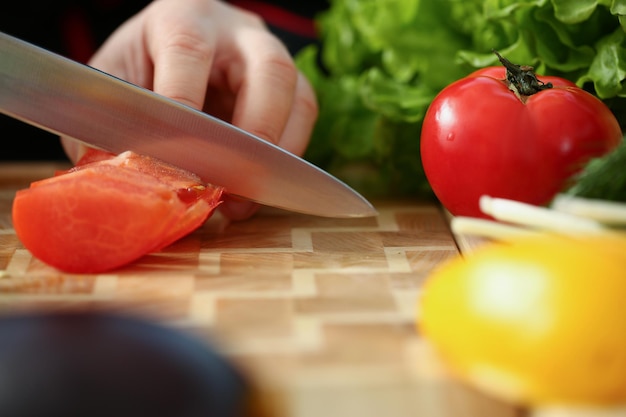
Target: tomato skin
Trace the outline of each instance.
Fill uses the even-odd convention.
[[[70,170],[31,184],[30,188],[17,191],[13,204],[12,214],[15,231],[22,244],[38,259],[60,270],[73,273],[98,273],[124,266],[147,254],[164,248],[202,225],[221,201],[222,188],[201,184],[195,175],[150,158],[131,153],[125,153],[116,157],[112,155],[90,155]]]
[[[513,199],[531,204],[542,205],[547,203],[564,188],[567,182],[590,158],[603,155],[616,147],[622,139],[622,132],[613,114],[600,100],[566,80],[556,77],[538,77],[541,81],[553,83],[554,87],[529,96],[524,104],[504,83],[504,67],[490,67],[476,72],[448,86],[434,99],[426,113],[421,134],[421,149],[422,161],[427,178],[435,194],[443,205],[454,215],[486,217],[479,209],[478,202],[481,195]]]

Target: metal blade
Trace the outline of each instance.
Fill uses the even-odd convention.
[[[377,215],[376,211],[366,199],[338,179],[306,161],[274,145],[225,122],[148,90],[129,83],[0,32],[0,112],[59,135],[68,137],[111,152],[118,153],[129,150],[157,158],[195,173],[205,182],[225,187],[227,192],[262,204],[302,213],[332,217],[359,217]]]

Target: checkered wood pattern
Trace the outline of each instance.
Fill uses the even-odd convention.
[[[160,253],[151,254],[132,265],[104,275],[65,275],[41,263],[21,246],[11,227],[10,210],[13,192],[37,176],[44,177],[52,172],[53,167],[8,166],[0,169],[0,313],[33,309],[106,308],[148,317],[208,338],[245,371],[272,403],[271,412],[279,417],[403,417],[520,416],[521,411],[476,392],[449,377],[419,333],[417,303],[422,283],[436,265],[459,254],[457,245],[448,228],[446,218],[435,204],[415,201],[383,202],[376,204],[380,214],[377,218],[327,219],[265,208],[249,221],[232,223],[216,214],[204,227]]]

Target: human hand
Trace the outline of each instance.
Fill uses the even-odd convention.
[[[314,91],[305,78],[297,69],[286,47],[269,31],[258,16],[217,0],[156,0],[116,30],[90,60],[89,65],[120,78],[216,116],[298,155],[304,154],[317,114],[317,104]],[[243,219],[249,217],[256,211],[256,204],[227,197],[219,209],[230,219]],[[63,144],[69,157],[75,161],[82,152],[78,142],[63,139]]]

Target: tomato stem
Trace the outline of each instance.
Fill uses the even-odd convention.
[[[497,52],[498,51],[492,50],[506,69],[506,80],[509,87],[522,101],[525,101],[525,97],[535,94],[543,90],[548,89],[553,87],[552,83],[545,83],[539,80],[534,72],[534,68],[532,66],[522,65],[522,66],[514,64]]]

